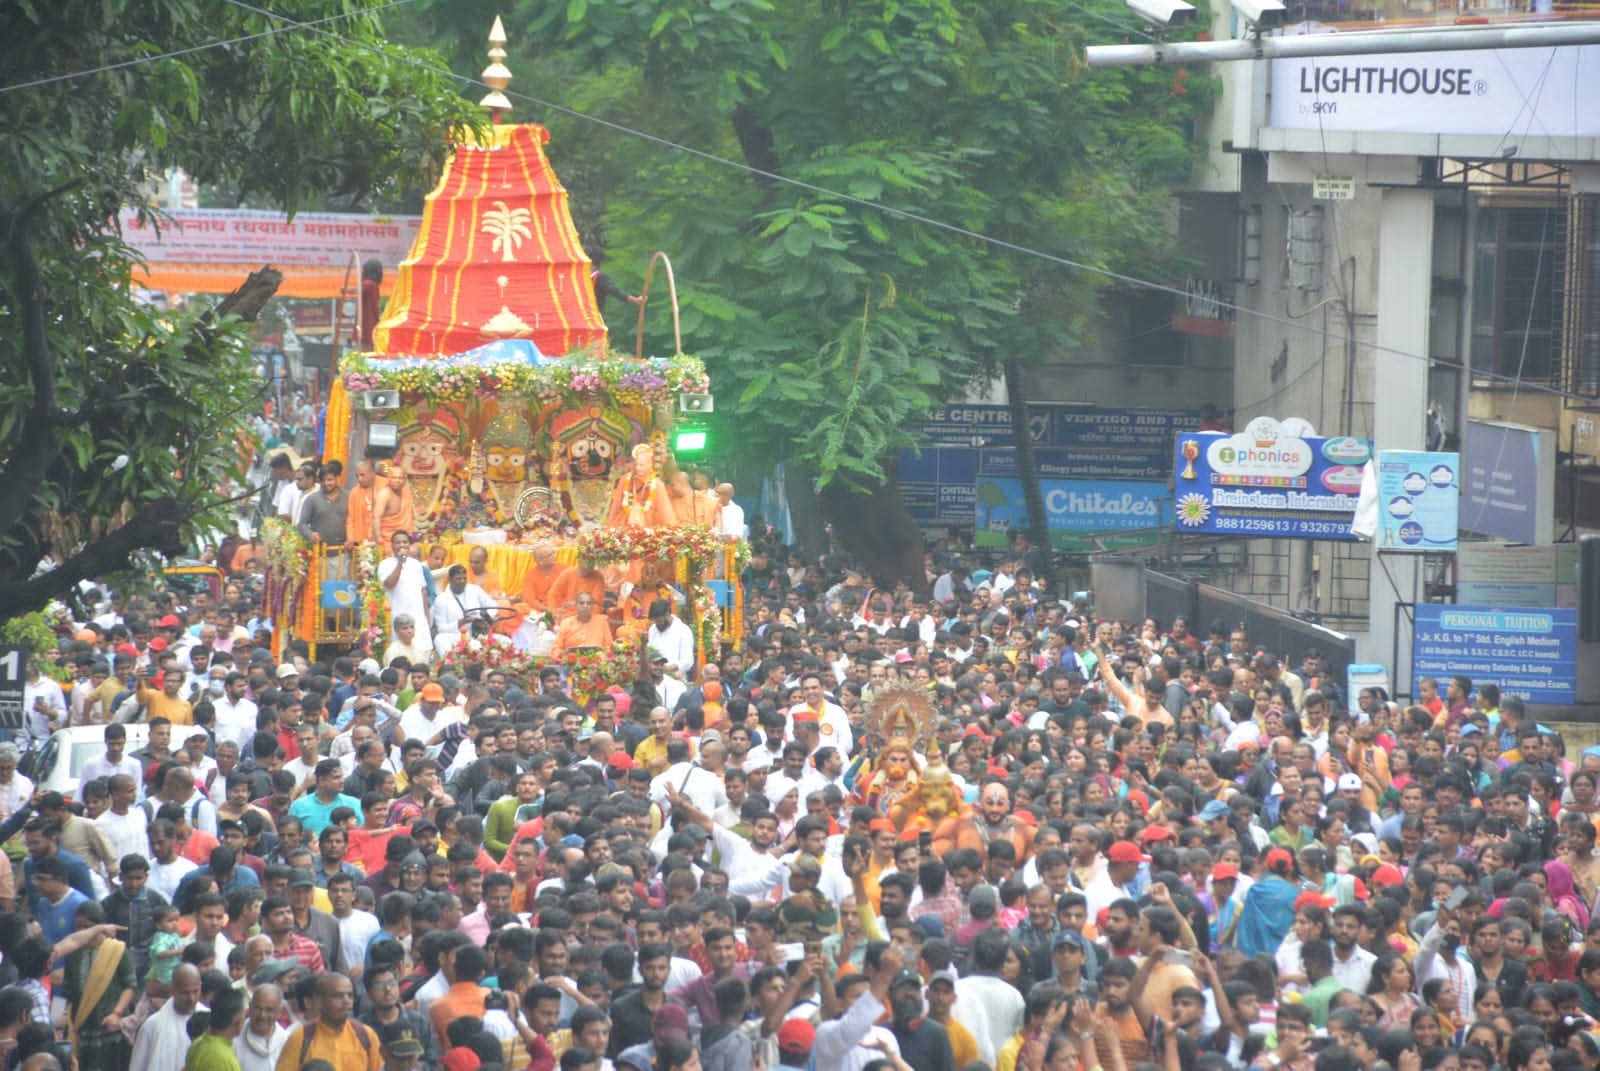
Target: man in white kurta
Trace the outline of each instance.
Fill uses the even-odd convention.
[[[188,1020],[196,1010],[209,1010],[199,1002],[200,988],[200,973],[192,964],[180,964],[173,972],[172,996],[162,1007],[143,1022],[134,1041],[130,1071],[170,1071],[183,1067],[190,1041],[187,1031]]]
[[[468,583],[466,566],[458,564],[450,566],[447,586],[437,594],[432,610],[432,624],[435,649],[441,654],[447,653],[457,645],[463,631],[469,628],[474,617],[492,624],[494,616],[480,617],[473,611],[495,611],[498,605],[479,586]]]
[[[425,649],[431,645],[427,599],[426,565],[411,555],[411,541],[408,533],[396,532],[391,541],[392,554],[378,565],[377,575],[387,594],[392,623],[398,615],[407,615],[416,626],[416,633],[412,641]],[[391,624],[391,643],[398,639]]]

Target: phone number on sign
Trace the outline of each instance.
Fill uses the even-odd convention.
[[[1272,534],[1348,536],[1350,531],[1349,520],[1330,521],[1326,520],[1303,520],[1272,517],[1218,515],[1210,526],[1216,531],[1233,531]]]

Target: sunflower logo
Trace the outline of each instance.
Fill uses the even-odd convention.
[[[1180,525],[1191,528],[1196,528],[1205,524],[1210,514],[1210,504],[1203,495],[1191,493],[1177,499],[1177,518]]]

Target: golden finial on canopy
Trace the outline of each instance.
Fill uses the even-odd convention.
[[[492,90],[480,100],[480,106],[490,110],[497,118],[499,113],[511,111],[511,103],[503,92],[514,78],[503,62],[507,54],[504,47],[508,39],[501,19],[497,14],[488,37],[490,47],[487,54],[491,62],[482,72],[481,78]]]

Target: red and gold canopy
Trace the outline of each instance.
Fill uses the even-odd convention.
[[[594,293],[590,266],[570,214],[567,195],[543,151],[549,132],[535,123],[493,127],[483,141],[457,145],[439,184],[427,197],[421,229],[409,256],[400,265],[396,290],[374,332],[375,357],[450,356],[502,339],[530,339],[542,354],[558,357],[604,344],[607,332]]]

